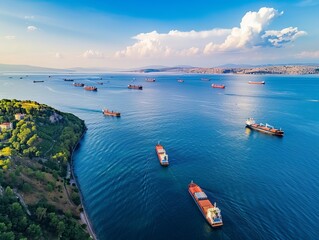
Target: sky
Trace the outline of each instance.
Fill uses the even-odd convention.
[[[230,0],[226,1],[204,0],[191,1],[173,0],[150,1],[134,0],[119,1],[107,0],[102,1],[92,0],[66,0],[60,1],[46,0],[0,0],[0,64],[18,64],[57,68],[85,67],[90,68],[123,69],[157,65],[170,66],[187,65],[201,67],[212,67],[227,64],[282,64],[305,63],[319,63],[319,0],[280,0],[276,1]]]

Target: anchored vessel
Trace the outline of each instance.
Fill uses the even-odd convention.
[[[267,124],[259,123],[261,124],[256,124],[254,119],[252,118],[248,118],[246,121],[246,127],[260,132],[269,134],[277,136],[282,136],[284,135],[284,131],[280,129],[277,129],[270,125],[266,123]]]
[[[180,83],[183,83],[185,81],[181,79],[176,80]]]
[[[191,181],[191,182],[188,186],[188,190],[193,199],[197,205],[202,214],[211,227],[218,227],[223,225],[222,217],[221,214],[221,210],[216,206],[215,202],[214,205],[208,200],[207,196],[202,190],[199,186]]]
[[[97,91],[97,87],[91,86],[85,86],[84,89],[88,91]]]
[[[43,80],[34,80],[33,83],[38,83],[45,82]]]
[[[157,80],[154,78],[146,78],[145,81],[148,82],[155,82]]]
[[[75,80],[71,79],[64,78],[64,81],[73,81]]]
[[[167,155],[165,150],[162,145],[158,143],[155,148],[155,150],[156,150],[159,161],[162,166],[168,166],[169,164],[168,159],[168,155]]]
[[[129,84],[128,87],[130,89],[134,89],[141,90],[144,88],[140,85],[133,85]]]
[[[83,87],[85,85],[82,83],[73,83],[73,86],[79,87]]]
[[[111,111],[107,109],[102,109],[103,114],[107,116],[109,116],[120,117],[122,115],[118,112]]]
[[[225,85],[212,84],[212,86],[211,84],[212,88],[219,88],[224,89],[225,87]]]
[[[201,78],[202,81],[210,81],[210,79],[208,78]]]
[[[258,81],[260,82],[252,81],[247,82],[250,84],[265,84],[265,81]]]

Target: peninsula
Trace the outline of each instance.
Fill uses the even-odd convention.
[[[2,99],[0,103],[0,209],[0,239],[72,239],[81,240],[91,239],[92,232],[90,227],[80,221],[83,211],[80,192],[72,175],[71,166],[72,153],[80,140],[86,129],[84,121],[69,113],[64,113],[46,105],[31,101],[25,101]]]

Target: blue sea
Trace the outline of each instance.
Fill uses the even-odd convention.
[[[75,172],[84,198],[84,204],[98,239],[155,239],[226,239],[319,239],[319,76],[219,75],[173,74],[142,74],[108,73],[110,74],[54,75],[5,75],[0,75],[0,98],[30,99],[47,104],[62,111],[70,112],[85,120],[88,129],[74,157]],[[213,230],[204,219],[188,192],[188,184],[192,180],[203,188],[211,201],[217,203],[222,212],[224,226]],[[257,122],[268,123],[285,131],[285,136],[281,138],[245,129],[245,119],[253,116]],[[166,168],[161,167],[155,153],[155,145],[159,142],[165,147],[169,156],[170,166]],[[65,82],[62,78],[71,78],[78,82],[99,87],[97,92],[86,91],[81,88],[72,86],[72,82]],[[105,117],[101,111],[102,107],[121,112],[121,118]],[[143,91],[127,89],[128,84],[143,84]],[[226,89],[211,89],[211,83],[226,84]],[[266,85],[250,85],[247,81],[265,81]],[[146,77],[156,77],[156,82],[145,82]],[[44,83],[33,83],[33,80],[44,80]],[[211,81],[202,81],[201,78],[211,78]],[[185,83],[178,83],[176,79],[183,79]],[[100,85],[95,82],[105,83]]]

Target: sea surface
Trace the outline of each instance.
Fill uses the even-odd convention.
[[[142,74],[108,73],[110,74],[68,75],[0,75],[0,98],[30,99],[47,104],[62,111],[70,112],[85,120],[88,129],[74,157],[75,172],[84,198],[84,204],[99,240],[114,239],[118,240],[135,239],[215,239],[319,239],[319,76],[277,76],[219,75],[164,74],[152,75]],[[224,227],[213,230],[204,219],[188,192],[188,184],[192,180],[202,187],[212,202],[216,202],[222,212]],[[253,116],[257,122],[268,123],[285,131],[285,136],[281,138],[245,129],[245,119]],[[168,168],[161,167],[155,153],[155,146],[159,141],[166,149],[171,163]],[[99,87],[97,92],[86,91],[62,79],[70,78],[78,82]],[[102,116],[101,108],[122,112],[121,118]],[[127,89],[128,84],[143,84],[143,91]],[[226,89],[214,89],[209,86],[213,83],[226,84]],[[266,85],[250,85],[247,81],[265,81]],[[146,77],[156,77],[156,82],[145,82]],[[44,83],[33,83],[33,80],[44,80]],[[179,83],[176,79],[183,79],[185,83]],[[212,78],[202,82],[201,78]]]

